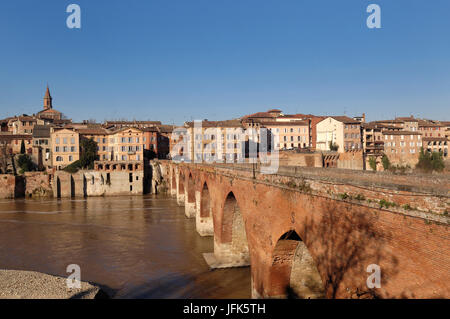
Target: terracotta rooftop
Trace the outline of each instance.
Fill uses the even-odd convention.
[[[237,120],[227,120],[225,121],[202,121],[201,123],[202,127],[243,127],[241,121]],[[186,122],[186,126],[190,127],[194,127],[194,122]]]
[[[382,134],[387,135],[423,135],[419,132],[415,131],[382,131]]]
[[[105,129],[101,128],[76,128],[78,129],[74,129],[80,134],[85,135],[107,135],[111,134],[111,132]]]
[[[422,140],[425,141],[448,141],[448,138],[446,137],[423,137]]]
[[[275,121],[265,122],[261,124],[264,126],[309,126],[309,122],[308,121],[298,120],[296,121]]]
[[[349,117],[345,116],[329,116],[332,118],[336,120],[345,124],[361,124],[361,122]]]
[[[32,133],[33,138],[49,138],[50,136],[50,126],[42,125],[35,125],[33,129],[33,135]]]

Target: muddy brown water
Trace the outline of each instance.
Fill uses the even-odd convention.
[[[93,282],[105,286],[109,293],[116,298],[251,298],[249,267],[210,271],[201,253],[213,251],[213,237],[200,237],[195,230],[195,220],[184,218],[184,207],[179,207],[173,198],[163,195],[148,195],[124,197],[94,197],[83,199],[52,199],[34,200],[28,199],[0,200],[0,269],[30,270],[67,277],[66,267],[71,264],[78,264],[81,269],[81,280]]]

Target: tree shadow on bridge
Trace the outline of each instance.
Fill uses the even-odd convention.
[[[322,219],[307,218],[304,224],[303,238],[309,247],[314,247],[315,253],[315,262],[322,275],[322,280],[327,298],[382,298],[381,289],[372,289],[367,286],[366,281],[371,274],[366,271],[368,265],[375,264],[381,266],[381,287],[391,277],[397,273],[398,260],[386,247],[386,240],[391,236],[387,231],[375,226],[378,218],[377,213],[361,211],[359,207],[328,201],[322,207]],[[287,296],[293,298],[297,297],[291,289],[287,286]]]

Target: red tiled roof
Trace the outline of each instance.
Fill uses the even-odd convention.
[[[382,131],[382,134],[387,135],[423,135],[419,132],[415,131]]]

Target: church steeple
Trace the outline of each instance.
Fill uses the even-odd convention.
[[[46,94],[45,92],[44,101],[44,110],[51,109],[52,109],[52,97],[51,97],[48,85],[47,84]]]

